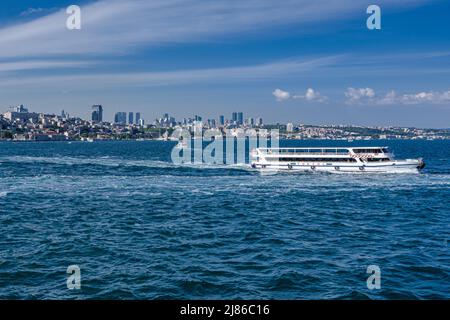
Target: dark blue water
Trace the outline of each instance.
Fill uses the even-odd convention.
[[[36,143],[0,143],[0,298],[31,299],[107,299],[198,299],[270,298],[279,299],[351,299],[364,298],[383,299],[450,298],[450,141],[397,141],[365,142],[361,144],[390,146],[399,158],[425,157],[427,167],[423,174],[395,175],[365,175],[297,174],[260,175],[245,166],[175,166],[170,161],[172,142],[150,142]],[[81,268],[81,290],[67,290],[67,266],[76,264]],[[368,265],[378,265],[381,270],[381,290],[369,290],[366,285]],[[348,142],[288,141],[284,145],[310,146],[348,145]]]

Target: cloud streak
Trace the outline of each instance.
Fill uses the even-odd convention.
[[[360,11],[364,6],[356,1],[343,2],[336,0],[311,1],[307,0],[286,0],[281,2],[269,0],[157,0],[150,1],[144,0],[125,1],[116,0],[103,0],[82,6],[82,30],[70,31],[65,28],[67,16],[64,9],[28,22],[0,29],[0,58],[17,57],[31,57],[55,55],[104,54],[110,55],[127,53],[134,48],[172,43],[212,40],[218,35],[237,34],[256,30],[260,31],[279,26],[294,24],[304,24],[320,21],[337,20]],[[379,5],[391,7],[400,7],[414,3],[421,3],[427,1],[385,0],[379,1]]]
[[[86,67],[92,65],[92,62],[82,61],[73,61],[53,60],[47,61],[49,60],[25,60],[27,61],[9,62],[0,62],[0,72],[8,72],[29,70],[33,70],[40,69],[40,70],[47,69],[64,69],[79,68]]]
[[[0,78],[0,87],[21,87],[28,86],[32,87],[38,85],[40,89],[46,87],[51,88],[63,86],[75,90],[79,89],[129,87],[145,87],[186,84],[203,83],[211,84],[227,81],[260,81],[297,76],[307,71],[316,70],[336,63],[338,56],[332,56],[306,60],[293,59],[278,61],[257,65],[202,69],[169,71],[155,72],[137,72],[73,74],[69,75],[31,76],[4,77]]]

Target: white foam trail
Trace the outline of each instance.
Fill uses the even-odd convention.
[[[0,158],[0,163],[5,162],[28,163],[45,163],[52,164],[75,165],[95,165],[116,167],[119,166],[126,166],[130,167],[133,166],[153,168],[171,168],[182,167],[198,169],[236,169],[247,170],[251,169],[250,165],[245,163],[231,164],[218,164],[196,163],[174,164],[168,161],[154,160],[130,160],[119,158],[115,158],[108,156],[97,158],[67,157],[43,157],[21,156],[13,156],[9,157],[4,157]]]

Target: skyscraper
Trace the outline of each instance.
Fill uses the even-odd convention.
[[[141,119],[141,115],[140,112],[136,112],[135,119],[135,123],[138,124],[139,124],[139,120]]]
[[[93,105],[92,108],[92,121],[95,122],[99,123],[102,122],[103,114],[103,107],[100,105]]]
[[[287,123],[286,127],[286,131],[289,132],[293,132],[294,128],[294,125],[291,123]]]
[[[134,120],[133,122],[134,116],[133,112],[129,112],[128,118],[128,122],[129,124],[133,124]]]
[[[211,128],[215,128],[216,126],[216,120],[214,119],[208,119],[207,122],[209,127]]]
[[[239,125],[242,125],[244,122],[243,112],[238,112],[237,117],[237,121]]]
[[[238,119],[237,112],[233,112],[232,115],[232,122],[237,122]]]
[[[125,125],[126,123],[126,112],[117,112],[115,115],[114,121],[116,124],[120,124]]]
[[[263,119],[260,117],[259,116],[256,120],[256,125],[260,127],[264,126],[263,125]]]
[[[225,124],[225,120],[224,115],[220,115],[219,118],[219,125],[223,126]]]

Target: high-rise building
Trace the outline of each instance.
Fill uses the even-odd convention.
[[[242,125],[244,122],[243,112],[238,112],[237,116],[237,120],[238,124]]]
[[[237,122],[238,120],[237,112],[233,112],[232,115],[232,122]]]
[[[256,119],[256,126],[261,127],[263,126],[263,119],[259,117],[259,118]]]
[[[224,115],[220,115],[219,118],[219,125],[223,126],[225,124],[225,120]]]
[[[125,125],[126,123],[126,112],[117,112],[115,115],[114,121],[116,124],[120,124]]]
[[[15,107],[11,108],[13,109],[13,112],[20,113],[27,113],[28,111],[28,109],[21,104],[22,105],[19,105]]]
[[[133,124],[134,122],[134,116],[133,112],[129,112],[128,117],[128,122],[129,124]]]
[[[139,120],[141,119],[141,113],[140,112],[136,112],[135,119],[135,123],[138,124],[139,124]]]
[[[200,122],[202,121],[202,117],[197,115],[195,115],[194,119],[195,117],[195,121]]]
[[[216,126],[216,120],[214,119],[208,119],[207,122],[208,122],[208,126],[211,128],[215,128]]]
[[[289,132],[293,132],[294,127],[292,123],[287,123],[286,127],[286,131]]]
[[[93,105],[92,108],[92,118],[91,118],[93,122],[97,122],[98,123],[102,122],[103,114],[103,107],[100,105]]]
[[[140,118],[138,124],[139,126],[143,127],[145,123],[144,120],[145,119]]]

